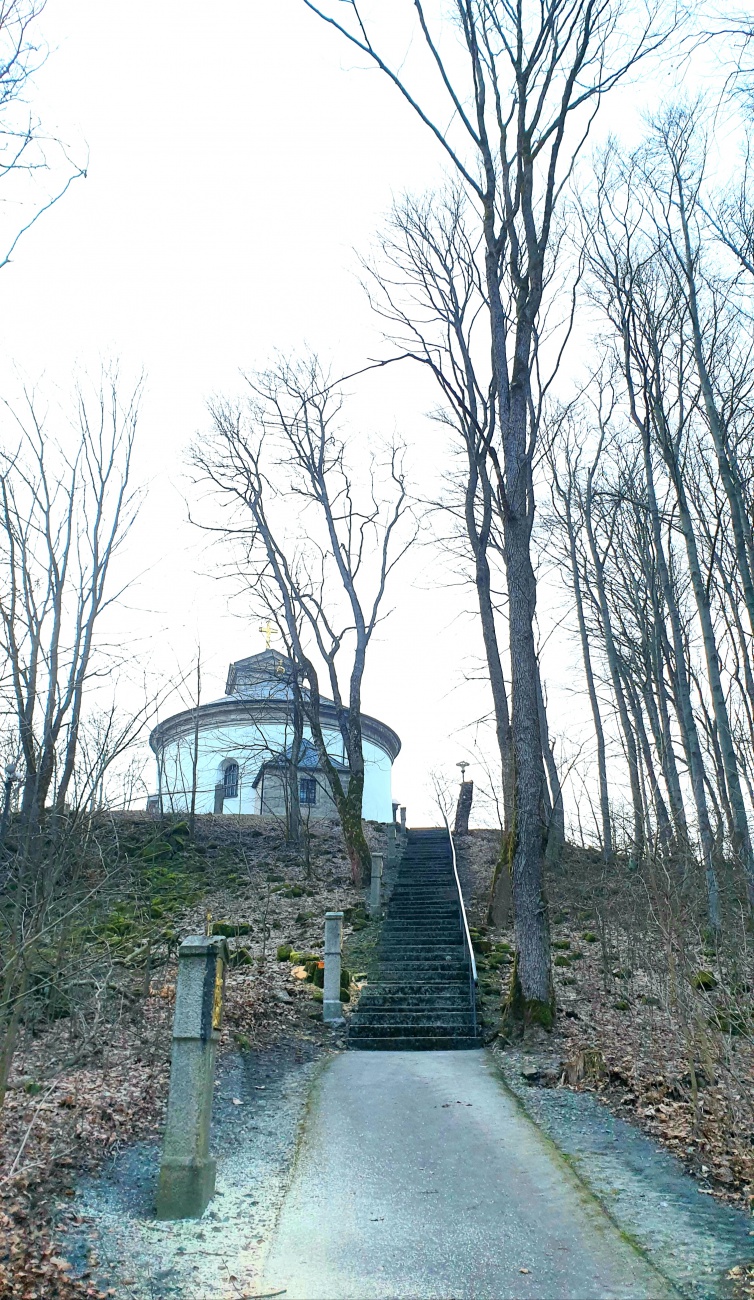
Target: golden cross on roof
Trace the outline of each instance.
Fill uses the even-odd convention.
[[[272,637],[278,635],[277,629],[268,620],[266,625],[259,624],[259,630],[266,638],[266,648],[270,650]]]

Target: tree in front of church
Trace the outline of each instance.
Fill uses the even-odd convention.
[[[503,857],[512,877],[516,950],[509,1011],[517,1019],[550,1025],[554,1008],[548,912],[544,889],[544,852],[547,838],[541,697],[535,631],[537,585],[531,547],[536,508],[534,479],[543,400],[557,370],[569,325],[578,268],[567,267],[558,219],[563,194],[605,95],[666,40],[676,21],[673,7],[649,0],[552,0],[547,5],[496,0],[454,0],[440,17],[420,0],[407,0],[396,9],[405,26],[397,29],[379,8],[357,0],[302,0],[303,4],[385,75],[432,136],[469,199],[469,233],[480,271],[478,290],[487,338],[490,382],[478,396],[490,407],[485,428],[472,432],[469,473],[480,486],[467,498],[476,514],[468,535],[479,556],[479,517],[487,490],[499,525],[507,594],[510,661],[513,804]],[[448,393],[447,378],[455,385],[462,404],[462,421],[469,423],[467,373],[451,374],[434,365],[455,422],[458,402]],[[509,745],[501,725],[503,773],[509,765]],[[497,669],[496,644],[489,662],[491,677]],[[446,305],[433,300],[432,311],[443,313]],[[414,308],[424,322],[424,302]],[[460,349],[461,368],[469,362]]]
[[[249,397],[242,402],[216,401],[210,405],[214,434],[195,448],[193,459],[203,479],[213,485],[228,516],[215,528],[238,545],[229,564],[250,595],[254,610],[274,619],[296,668],[294,685],[340,819],[355,883],[367,878],[372,863],[361,820],[365,772],[361,720],[362,687],[370,642],[384,614],[384,601],[391,574],[415,537],[399,446],[391,445],[380,455],[342,425],[344,397],[329,381],[316,357],[309,357],[248,377]],[[337,711],[349,779],[344,781],[327,748],[320,717],[322,668]]]

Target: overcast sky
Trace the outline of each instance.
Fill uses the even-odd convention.
[[[263,365],[275,351],[311,346],[347,373],[381,350],[380,331],[359,284],[357,252],[366,252],[394,195],[436,186],[444,173],[441,151],[379,74],[359,68],[341,43],[296,0],[216,0],[214,6],[179,0],[49,0],[42,27],[52,52],[37,82],[33,107],[88,165],[88,173],[20,244],[11,266],[0,272],[0,377],[5,395],[17,392],[21,377],[42,381],[63,401],[77,369],[96,373],[101,360],[118,356],[125,375],[146,372],[137,469],[150,491],[123,562],[140,576],[121,615],[121,634],[167,678],[188,666],[201,640],[207,698],[222,695],[228,663],[265,647],[256,623],[229,611],[218,560],[187,520],[186,446],[207,427],[206,402],[211,395],[239,390],[239,372]],[[393,784],[414,825],[436,821],[427,778],[433,768],[453,779],[474,738],[466,727],[490,706],[479,675],[480,649],[471,593],[453,587],[435,552],[417,548],[393,590],[393,612],[373,650],[364,689],[364,708],[396,729],[404,742]],[[409,442],[415,474],[437,475],[445,458],[445,439],[426,415],[436,397],[421,373],[394,369],[353,386],[363,438],[398,433]],[[554,731],[566,732],[583,711],[571,690],[577,671],[574,644],[561,639],[552,685]],[[622,91],[604,123],[631,133],[650,94],[646,84]],[[672,87],[673,70],[655,71],[651,95]],[[405,0],[384,0],[383,12],[399,14]]]

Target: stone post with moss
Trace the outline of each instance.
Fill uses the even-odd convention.
[[[216,1164],[208,1152],[217,1045],[222,1018],[225,972],[228,960],[227,942],[221,937],[192,936],[184,940],[179,949],[171,1072],[167,1115],[156,1207],[158,1219],[200,1218],[214,1192]]]
[[[323,1021],[330,1023],[342,1023],[343,1019],[341,1000],[341,964],[343,921],[343,911],[325,913],[325,942],[323,996]]]
[[[377,918],[381,915],[382,907],[382,891],[384,856],[380,853],[373,853],[371,857],[372,865],[369,901],[369,913],[372,918]]]

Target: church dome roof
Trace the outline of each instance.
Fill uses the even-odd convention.
[[[271,648],[230,664],[226,682],[226,695],[222,698],[168,717],[157,725],[150,734],[150,747],[157,754],[168,744],[192,733],[198,717],[200,730],[252,723],[262,725],[286,720],[290,715],[296,666],[290,658]],[[361,719],[364,738],[382,749],[393,763],[401,748],[400,738],[389,726],[362,712]],[[320,700],[320,716],[323,728],[339,730],[338,710],[332,699],[322,696]]]

